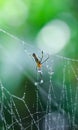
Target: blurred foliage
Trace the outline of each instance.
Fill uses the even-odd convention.
[[[1,25],[13,33],[13,32],[23,38],[29,39],[29,40],[34,38],[40,29],[41,28],[48,22],[54,19],[55,18],[57,18],[58,14],[63,13],[63,12],[66,13],[73,12],[73,10],[71,10],[71,9],[73,2],[68,0],[62,0],[64,1],[60,0],[59,1],[57,0],[41,0],[43,1],[39,0],[25,0],[23,1],[19,0],[21,1],[15,0],[6,0],[8,1],[3,0],[3,1],[1,0],[0,3],[1,3],[0,6],[0,16],[1,22],[0,20]],[[14,26],[10,24],[13,22],[14,22]]]
[[[71,40],[69,44],[66,48],[65,50],[69,50],[67,51],[67,55],[71,56],[72,57],[76,57],[77,59],[77,54],[76,56],[77,50],[77,40],[78,28],[77,23],[78,19],[77,14],[77,0],[73,1],[75,0],[70,1],[70,0],[50,0],[49,1],[47,0],[27,0],[21,1],[23,0],[17,1],[19,0],[10,0],[4,1],[6,0],[1,0],[0,3],[0,24],[1,28],[2,28],[9,31],[10,33],[14,34],[20,38],[25,40],[26,41],[33,43],[37,35],[41,28],[47,24],[48,22],[53,20],[54,19],[58,19],[63,20],[70,26],[71,32]],[[73,46],[75,48],[72,50]],[[67,49],[70,48],[72,49]],[[76,50],[76,53],[75,52]]]

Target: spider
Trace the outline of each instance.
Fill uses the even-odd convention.
[[[42,56],[39,60],[35,53],[32,54],[32,55],[34,58],[37,65],[37,68],[40,69],[41,69],[43,63],[47,61],[49,57],[49,56],[43,61],[42,62],[43,58],[43,50],[42,52]]]

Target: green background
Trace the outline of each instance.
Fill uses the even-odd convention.
[[[26,0],[0,0],[0,29],[2,29],[17,37],[23,41],[27,42],[26,46],[28,51],[28,53],[32,53],[34,51],[33,46],[36,45],[37,47],[37,43],[35,41],[37,35],[44,26],[49,22],[55,19],[58,19],[63,21],[67,23],[70,28],[71,32],[71,37],[69,41],[66,45],[59,53],[59,54],[72,59],[78,59],[78,1],[76,0]],[[35,94],[36,89],[33,83],[33,77],[37,77],[33,75],[37,73],[34,73],[33,70],[37,71],[35,66],[34,68],[34,64],[28,67],[29,63],[29,58],[32,59],[32,58],[23,53],[22,55],[23,50],[24,51],[22,46],[22,49],[20,49],[22,45],[18,44],[20,40],[16,40],[10,36],[0,31],[0,79],[5,87],[12,93],[15,95],[22,97],[24,90],[26,93],[26,101],[30,109],[32,109],[32,107],[31,107],[35,101],[36,97],[36,92]],[[58,62],[58,68],[57,65],[55,70],[57,73],[54,78],[54,82],[56,82],[60,79],[61,79],[62,74],[60,72],[59,66],[60,66]],[[73,88],[73,86],[77,86],[77,85],[74,79],[72,79],[71,83]],[[70,86],[70,82],[68,80],[68,76],[67,75],[66,83],[68,87]],[[74,67],[76,71],[78,64],[74,63]],[[20,110],[20,111],[24,111],[21,105]],[[46,86],[43,86],[46,91],[49,91],[44,87]],[[69,108],[70,114],[71,112],[71,108]],[[70,72],[72,78],[72,72]],[[45,78],[49,76],[47,74]],[[18,63],[19,64],[14,64],[14,63]],[[17,102],[18,106],[20,105]],[[29,68],[32,67],[33,69]],[[18,50],[22,51],[16,51]],[[45,109],[45,104],[44,107]]]

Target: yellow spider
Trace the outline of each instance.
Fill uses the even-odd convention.
[[[37,65],[37,68],[40,69],[41,69],[43,63],[47,61],[49,57],[49,56],[43,61],[42,62],[43,58],[43,52],[42,50],[42,55],[41,59],[38,59],[38,58],[34,52],[32,55],[34,58]]]

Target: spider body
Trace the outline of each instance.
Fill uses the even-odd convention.
[[[32,54],[32,55],[34,58],[37,65],[37,68],[40,69],[41,69],[43,63],[47,61],[49,57],[49,55],[42,63],[43,57],[43,50],[42,52],[42,56],[39,60],[35,53]]]
[[[35,53],[33,53],[33,56],[37,65],[38,68],[40,69],[42,67],[42,63],[41,62],[37,57]]]

